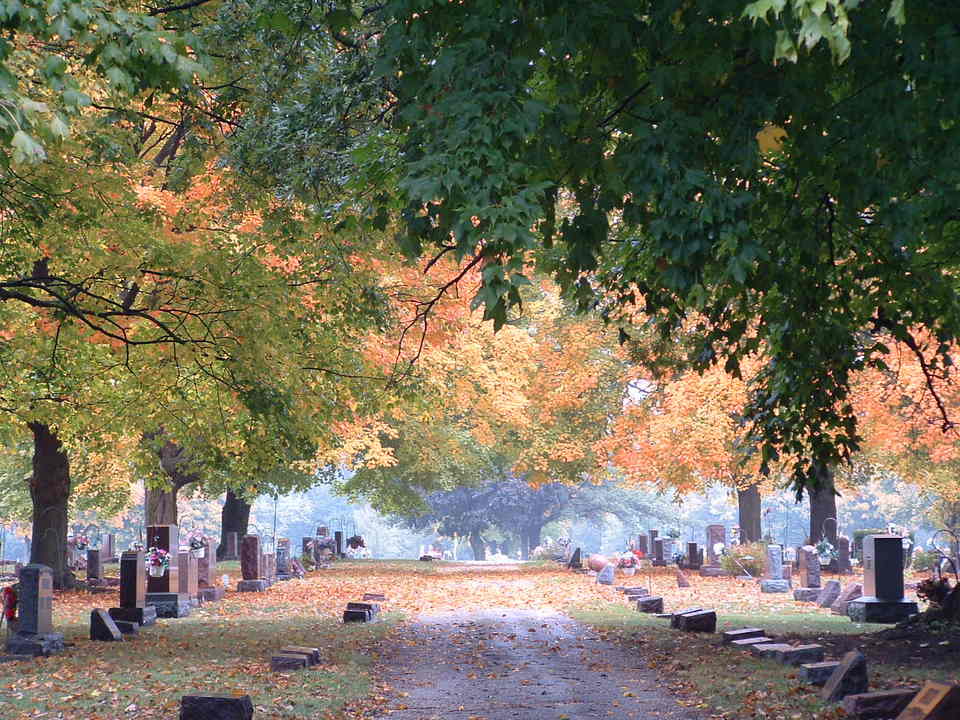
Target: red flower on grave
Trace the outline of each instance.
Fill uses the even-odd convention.
[[[4,618],[5,617],[9,622],[16,621],[17,594],[13,587],[8,586],[3,589],[2,593]]]

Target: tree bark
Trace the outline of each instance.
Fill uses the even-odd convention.
[[[761,517],[761,497],[758,484],[754,484],[744,489],[737,488],[740,533],[741,543],[759,542],[762,538]]]
[[[837,518],[837,509],[833,469],[824,465],[817,464],[815,470],[818,476],[819,484],[817,489],[809,491],[810,509],[810,541],[813,545],[825,534],[830,543],[836,547],[837,543],[838,527],[835,521],[826,522],[828,518]]]
[[[221,537],[217,553],[218,560],[222,560],[226,550],[226,537],[228,532],[238,532],[238,540],[247,534],[251,506],[232,490],[228,490],[221,514]]]
[[[71,490],[69,460],[56,433],[45,423],[32,422],[27,424],[34,436],[34,451],[32,463],[32,476],[28,479],[33,508],[32,537],[30,548],[30,562],[43,564],[52,568],[54,588],[65,589],[73,586],[74,578],[67,565],[68,502]]]
[[[200,479],[198,474],[189,470],[189,459],[183,447],[171,441],[167,441],[157,450],[161,468],[167,477],[168,483],[164,488],[147,488],[145,492],[145,517],[147,525],[155,525],[178,524],[177,494],[181,488]],[[165,432],[161,429],[157,434],[161,435]]]
[[[471,533],[469,537],[469,542],[474,556],[474,560],[486,560],[486,550],[485,543],[482,537],[479,533]]]

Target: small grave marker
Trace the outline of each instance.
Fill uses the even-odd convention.
[[[179,720],[209,720],[213,717],[217,720],[253,720],[254,708],[250,695],[238,696],[182,696],[181,701]]]
[[[716,630],[717,617],[715,611],[703,610],[679,615],[677,629],[689,632],[701,632],[714,633]]]
[[[829,679],[840,663],[837,661],[825,661],[823,662],[807,663],[800,665],[800,680],[805,683],[823,687]]]
[[[896,720],[956,720],[960,715],[960,686],[937,682],[927,681],[917,694],[900,714]]]
[[[90,618],[90,639],[94,641],[123,641],[123,635],[107,611],[101,608],[96,608],[91,611]]]
[[[858,651],[854,650],[845,654],[824,686],[820,697],[826,702],[838,702],[848,695],[868,692],[868,680],[866,658]]]
[[[757,638],[761,638],[765,636],[764,630],[757,628],[738,628],[740,629],[729,630],[722,633],[722,644],[729,644],[737,640]]]

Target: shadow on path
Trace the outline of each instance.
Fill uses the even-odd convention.
[[[421,617],[401,630],[385,647],[385,680],[402,696],[394,698],[380,717],[396,720],[515,720],[519,718],[554,720],[582,720],[604,718],[644,720],[701,720],[704,716],[679,705],[675,696],[658,686],[656,673],[643,665],[640,655],[602,640],[593,631],[560,614],[504,608],[478,613],[449,613]]]

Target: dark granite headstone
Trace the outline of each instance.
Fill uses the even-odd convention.
[[[123,640],[123,635],[108,612],[101,608],[96,608],[91,611],[90,620],[90,639],[94,641],[119,641]]]
[[[764,637],[765,633],[762,629],[756,628],[738,628],[740,629],[729,630],[722,633],[722,644],[729,644],[737,640],[752,639]]]
[[[147,576],[147,593],[179,593],[179,571],[178,562],[179,540],[179,530],[177,525],[159,525],[147,527],[147,546],[162,549],[169,553],[169,566],[161,577]]]
[[[241,697],[229,696],[182,696],[179,720],[253,720],[254,712],[254,707],[250,696],[246,695]]]
[[[664,559],[664,541],[658,538],[653,541],[653,549],[654,557],[652,563],[654,567],[663,567],[667,565]]]
[[[717,617],[715,611],[704,610],[681,614],[677,620],[677,626],[681,631],[714,633],[716,630]]]
[[[146,573],[143,552],[128,551],[122,554],[120,560],[120,567],[119,608],[110,608],[109,613],[114,620],[121,620],[135,622],[141,625],[152,625],[156,620],[156,611],[154,606],[146,604]]]
[[[637,536],[637,544],[636,549],[642,553],[646,557],[648,554],[648,539],[646,535],[642,534]]]
[[[577,547],[574,551],[569,561],[567,566],[571,569],[578,569],[582,568],[581,548]]]
[[[718,543],[726,546],[726,529],[724,525],[716,524],[711,524],[706,527],[706,566],[715,567],[719,565],[720,554],[716,552],[715,547]]]
[[[637,602],[636,607],[639,612],[650,613],[663,613],[663,598],[658,596],[645,596],[638,599]]]
[[[836,668],[824,686],[820,697],[826,702],[838,702],[848,695],[867,692],[868,686],[867,664],[864,655],[858,651],[854,650],[845,654]]]
[[[20,574],[20,592],[18,600],[19,619],[16,632],[7,638],[7,651],[13,655],[28,655],[32,656],[49,655],[62,650],[64,646],[62,634],[53,632],[52,615],[53,589],[52,569],[42,564],[30,564],[23,567]]]
[[[239,559],[239,538],[237,532],[227,532],[225,535],[226,548],[222,558],[226,561],[235,561]]]
[[[257,535],[245,535],[241,543],[240,558],[242,576],[244,580],[256,580],[264,578],[262,563],[262,559],[260,539]]]
[[[687,545],[687,550],[686,554],[687,560],[687,567],[690,569],[696,570],[700,568],[701,564],[701,555],[698,543],[694,542],[689,542]]]
[[[309,665],[308,658],[302,654],[282,652],[271,656],[271,670],[275,672],[287,672],[305,669]]]
[[[147,539],[148,547],[156,547],[166,550],[169,554],[169,567],[161,577],[147,576],[146,604],[155,606],[157,617],[176,618],[188,616],[192,607],[188,596],[180,592],[179,541],[179,530],[177,525],[158,525],[147,527]]]
[[[290,566],[290,540],[285,538],[281,538],[277,540],[276,561],[276,569],[277,577],[285,579],[289,577],[291,573]]]
[[[825,662],[805,663],[800,666],[799,678],[803,683],[819,686],[824,686],[840,663],[836,661],[823,661]]]
[[[869,535],[863,539],[863,596],[850,602],[847,609],[848,616],[856,622],[896,623],[917,612],[917,603],[905,600],[903,575],[904,561],[902,537],[893,535]]]
[[[89,549],[86,551],[87,561],[87,579],[98,581],[103,579],[102,557],[100,549]]]
[[[339,531],[335,531],[334,535],[336,550],[336,556],[341,557],[344,552],[343,536],[343,532],[338,530]]]

